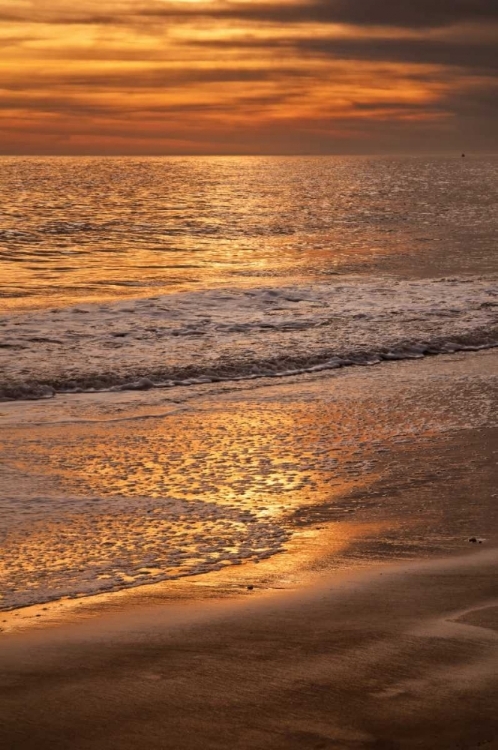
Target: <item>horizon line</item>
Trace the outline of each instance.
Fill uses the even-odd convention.
[[[460,158],[470,156],[498,156],[498,151],[463,151],[454,150],[450,151],[404,152],[339,153],[282,152],[278,153],[194,153],[160,153],[156,154],[142,153],[117,153],[113,154],[101,153],[0,153],[0,158],[139,158],[265,158],[291,157],[326,158],[334,157],[343,158],[404,157],[421,158],[431,156],[449,157],[454,156]]]

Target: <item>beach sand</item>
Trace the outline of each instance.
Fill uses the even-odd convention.
[[[293,404],[303,397],[308,411],[319,393],[330,392],[332,402],[353,399],[359,425],[371,417],[380,424],[376,470],[357,477],[352,463],[343,476],[356,481],[337,486],[326,503],[327,474],[315,477],[308,505],[298,504],[285,523],[296,530],[287,551],[256,565],[249,563],[200,576],[135,588],[129,591],[2,613],[0,648],[0,748],[4,750],[271,749],[318,748],[394,750],[398,748],[452,749],[498,748],[498,531],[496,500],[496,354],[489,352],[383,366],[357,375],[268,386],[265,391],[219,395],[218,408],[248,411],[249,401],[284,404],[283,413],[294,417]],[[411,402],[410,439],[399,443],[386,428],[390,420],[398,424]],[[105,429],[89,420],[77,428],[82,432]],[[10,439],[22,441],[24,428],[18,426]],[[201,399],[194,409],[214,413]],[[483,544],[468,542],[471,536],[484,537]],[[46,444],[49,430],[38,424]],[[387,407],[394,409],[382,423]]]
[[[272,748],[427,748],[498,748],[498,599],[497,594],[498,550],[479,550],[465,556],[444,560],[386,566],[373,572],[349,573],[329,577],[311,590],[203,607],[131,610],[101,621],[10,636],[1,651],[0,747],[10,750],[178,748]]]

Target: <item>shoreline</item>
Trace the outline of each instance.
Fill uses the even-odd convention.
[[[159,403],[156,393],[130,397],[115,393],[111,406],[100,396],[58,403],[56,412],[26,406],[5,411],[11,415],[12,468],[3,473],[4,493],[16,485],[20,500],[25,486],[39,497],[52,487],[59,506],[67,495],[64,485],[57,490],[59,460],[65,462],[73,449],[79,461],[101,443],[120,472],[127,470],[120,453],[129,435],[143,434],[144,466],[152,450],[161,457],[161,467],[167,455],[161,436],[172,431],[173,451],[177,442],[184,444],[186,455],[197,452],[198,441],[189,446],[189,434],[197,435],[200,421],[204,423],[207,440],[217,440],[219,425],[233,425],[226,439],[230,450],[243,453],[248,444],[277,462],[272,470],[280,484],[261,484],[261,465],[248,469],[243,461],[233,479],[221,476],[217,488],[209,478],[224,471],[219,447],[189,468],[208,489],[207,504],[220,495],[220,510],[224,515],[223,494],[238,494],[242,524],[246,510],[257,506],[260,520],[286,534],[282,549],[264,559],[247,559],[194,573],[178,568],[178,575],[146,581],[143,576],[122,587],[116,577],[113,586],[85,593],[74,577],[74,596],[54,596],[0,611],[0,635],[15,630],[95,616],[133,602],[209,601],[254,591],[308,586],[323,574],[393,562],[460,554],[473,536],[485,538],[488,544],[497,544],[496,460],[493,448],[498,434],[493,414],[498,356],[493,351],[476,354],[448,355],[437,360],[388,364],[394,378],[386,383],[383,368],[348,374],[297,378],[291,383],[267,384],[262,388],[222,392],[213,397],[200,389],[196,397],[181,404]],[[42,546],[34,546],[28,566],[16,579],[19,586],[49,555],[60,526],[47,526]],[[347,424],[331,466],[323,448],[331,440],[329,420]],[[181,464],[167,474],[173,496],[185,487],[185,470]],[[118,519],[103,530],[100,543],[127,531]],[[18,447],[30,433],[30,464],[19,464]],[[98,513],[106,513],[117,500],[103,496],[97,505]],[[75,499],[76,512],[93,513],[94,503]],[[146,473],[136,477],[156,490],[159,479]],[[406,407],[414,404],[420,393],[424,401],[406,417]],[[86,471],[83,492],[100,494],[99,485],[87,487]],[[65,431],[61,455],[56,441],[61,425]],[[285,434],[290,429],[304,437],[289,443]],[[364,434],[366,418],[372,423],[371,444]],[[102,572],[107,572],[114,559],[102,557]],[[321,433],[310,433],[302,422],[320,426]],[[191,533],[187,528],[181,540],[172,544],[186,545]],[[46,423],[31,421],[26,417],[45,414]],[[140,520],[139,535],[130,538],[131,546],[147,528]],[[240,435],[239,417],[248,421],[246,432]],[[356,458],[350,451],[358,440],[362,446]],[[274,438],[268,443],[266,432],[275,425]],[[139,504],[135,513],[149,522]],[[37,505],[27,503],[26,511],[34,513]],[[307,453],[300,469],[301,450]],[[244,504],[244,488],[251,492]],[[39,458],[32,450],[39,444]],[[285,456],[289,444],[294,452]]]
[[[264,286],[251,289],[201,290],[190,293],[48,310],[12,318],[1,315],[0,380],[0,402],[48,399],[58,395],[127,390],[174,389],[204,384],[230,383],[267,377],[280,378],[353,366],[363,366],[463,351],[476,351],[498,347],[495,283],[482,277],[401,281],[377,278],[278,287]],[[69,360],[60,353],[72,351]]]

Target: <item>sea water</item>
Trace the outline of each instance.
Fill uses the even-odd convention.
[[[423,360],[440,353],[492,348],[498,344],[498,272],[497,239],[498,158],[355,158],[8,158],[0,160],[0,398],[5,402],[2,427],[0,607],[8,608],[65,596],[78,596],[207,572],[281,553],[293,535],[285,514],[328,500],[312,492],[323,481],[343,487],[374,467],[368,446],[376,430],[401,440],[417,431],[422,435],[435,430],[433,416],[422,411],[401,429],[383,426],[378,404],[368,407],[375,418],[365,433],[366,416],[348,405],[342,413],[333,397],[310,422],[311,407],[260,405],[217,413],[217,396],[223,389],[339,370],[354,373],[377,364],[406,359]],[[140,391],[173,408],[166,421],[120,422],[119,398]],[[210,408],[185,416],[186,404],[200,392]],[[474,394],[483,421],[489,417],[489,402]],[[32,435],[26,427],[39,423]]]

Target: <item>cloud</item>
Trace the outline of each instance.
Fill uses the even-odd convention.
[[[249,38],[238,40],[236,44],[241,49],[252,49],[271,50],[292,55],[306,55],[307,59],[317,57],[339,60],[357,60],[377,62],[402,62],[421,65],[433,65],[473,69],[494,75],[498,69],[497,43],[490,41],[473,41],[403,37],[362,37],[344,38],[336,37],[328,38],[302,35],[288,38],[277,37],[273,39]],[[201,40],[192,42],[197,45],[220,48],[225,46],[230,48],[234,46],[234,42],[221,40],[214,43]]]
[[[295,67],[291,68],[283,67],[271,70],[263,68],[239,68],[235,67],[203,69],[193,67],[184,69],[157,67],[159,68],[103,72],[96,71],[92,73],[66,72],[49,73],[45,71],[31,79],[31,86],[40,84],[57,92],[66,89],[73,91],[128,90],[140,91],[148,89],[159,92],[174,88],[193,86],[200,84],[278,82],[285,79],[289,81],[310,78],[310,72]],[[28,85],[25,76],[14,76],[9,79],[0,80],[0,89],[6,91],[26,91]]]
[[[166,3],[162,6],[144,7],[138,11],[139,15],[169,18],[187,15],[194,15],[222,19],[250,20],[254,22],[344,24],[359,26],[379,26],[421,29],[435,27],[451,26],[460,23],[498,21],[498,5],[496,0],[309,0],[305,2],[226,2],[222,4],[206,5],[202,4],[179,7],[178,3]]]
[[[46,3],[24,0],[0,0],[0,131],[0,149],[32,151],[78,151],[161,153],[161,149],[192,149],[197,153],[302,152],[361,152],[389,150],[452,148],[461,140],[473,140],[488,151],[498,140],[496,31],[498,27],[498,0],[284,0],[205,0],[198,2],[147,0],[70,0],[52,0]]]
[[[173,21],[200,19],[218,19],[283,24],[345,24],[362,27],[369,26],[422,29],[442,27],[471,22],[481,23],[498,22],[498,3],[494,0],[311,0],[261,2],[257,1],[235,2],[231,0],[214,0],[210,2],[192,2],[148,0],[110,0],[103,5],[93,0],[84,1],[76,7],[68,0],[54,0],[49,4],[33,4],[13,3],[0,0],[0,20],[33,23],[104,25],[136,24],[147,19],[161,19]]]

